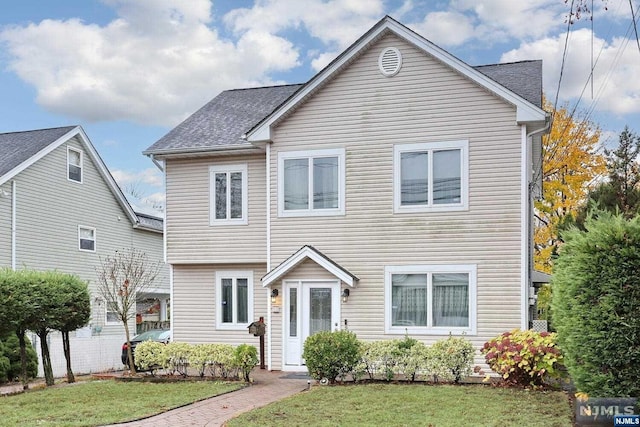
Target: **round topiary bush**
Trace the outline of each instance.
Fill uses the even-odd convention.
[[[323,331],[310,336],[305,340],[303,354],[309,374],[314,379],[319,380],[326,378],[333,384],[337,377],[351,373],[360,361],[361,356],[360,352],[361,344],[354,333],[347,331],[334,331],[336,332]]]

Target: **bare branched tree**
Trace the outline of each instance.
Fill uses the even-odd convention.
[[[105,301],[107,310],[115,314],[120,322],[124,325],[127,343],[129,367],[132,374],[136,373],[130,342],[129,321],[135,317],[136,294],[142,293],[152,285],[159,273],[161,266],[160,261],[150,261],[145,253],[134,248],[115,251],[114,255],[100,260],[101,265],[96,269],[98,281],[98,292]]]

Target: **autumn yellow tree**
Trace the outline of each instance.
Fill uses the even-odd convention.
[[[589,193],[606,173],[605,158],[599,151],[600,127],[590,121],[573,116],[565,106],[555,111],[550,132],[543,137],[543,198],[535,203],[537,224],[534,234],[534,268],[551,274],[552,264],[552,256],[559,242],[558,228],[567,221],[573,221],[580,207],[585,201]],[[543,107],[550,112],[553,107],[546,99]]]

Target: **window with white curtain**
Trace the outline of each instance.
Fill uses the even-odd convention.
[[[394,146],[394,209],[395,213],[409,212],[455,210],[462,210],[467,208],[468,174],[468,141],[457,141],[410,144],[399,144]]]
[[[95,252],[96,248],[96,229],[92,227],[78,226],[78,248],[82,251]]]
[[[412,265],[410,266],[389,266],[385,268],[385,284],[386,296],[385,319],[387,333],[441,334],[456,333],[463,333],[475,334],[476,292],[476,265]]]
[[[216,323],[218,329],[234,329],[241,330],[246,328],[248,324],[254,321],[253,316],[253,271],[216,271]]]
[[[221,225],[228,224],[243,225],[248,223],[247,216],[247,164],[242,164],[238,165],[222,165],[210,166],[210,225]]]
[[[83,173],[82,174],[83,164],[83,151],[68,147],[67,150],[67,176],[68,180],[76,182],[82,183]]]
[[[345,163],[344,159],[345,153],[344,149],[329,149],[289,152],[279,152],[278,157],[278,204],[280,216],[301,216],[344,215]]]

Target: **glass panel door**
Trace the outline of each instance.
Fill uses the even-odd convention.
[[[331,320],[332,322],[331,309],[332,302],[331,295],[331,288],[310,288],[310,304],[309,335],[313,335],[317,332],[324,331],[331,331]]]

